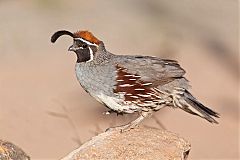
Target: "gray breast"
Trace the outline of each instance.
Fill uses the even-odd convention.
[[[109,96],[114,96],[113,90],[115,83],[116,72],[115,71],[114,65],[106,64],[97,65],[91,64],[88,62],[84,63],[76,63],[75,68],[76,75],[78,80],[81,85],[87,92],[93,96],[100,94],[103,94]]]

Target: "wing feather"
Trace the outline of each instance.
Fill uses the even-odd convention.
[[[183,78],[185,71],[178,63],[178,62],[174,60],[162,59],[156,57],[148,56],[125,56],[127,55],[123,56],[125,57],[119,56],[116,58],[116,62],[118,66],[121,66],[127,69],[128,73],[140,75],[141,77],[140,81],[145,81],[152,82],[156,85],[163,85],[172,81],[175,79]]]

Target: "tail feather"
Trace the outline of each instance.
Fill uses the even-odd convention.
[[[214,111],[200,103],[197,99],[192,96],[191,93],[184,89],[183,89],[181,93],[174,97],[173,100],[173,101],[175,105],[176,106],[191,114],[196,115],[203,118],[212,123],[214,123],[218,124],[218,123],[214,118],[214,117],[218,118],[221,116],[216,112]],[[179,91],[177,92],[179,93]]]

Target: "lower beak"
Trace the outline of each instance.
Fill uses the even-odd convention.
[[[68,51],[75,51],[73,45],[71,45],[68,49]]]

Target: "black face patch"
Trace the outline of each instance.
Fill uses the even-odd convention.
[[[75,52],[77,55],[77,61],[78,63],[83,62],[89,61],[91,58],[90,51],[88,47],[87,48],[81,49],[76,50]]]
[[[97,50],[97,47],[92,45],[88,45],[87,43],[83,42],[80,40],[74,40],[74,44],[73,44],[76,49],[74,52],[77,54],[77,61],[78,63],[82,62],[86,62],[90,60],[94,57]]]

